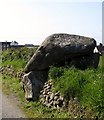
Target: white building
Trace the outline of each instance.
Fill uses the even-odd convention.
[[[10,44],[10,46],[18,46],[18,42],[14,41],[13,40]]]

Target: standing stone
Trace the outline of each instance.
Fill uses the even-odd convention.
[[[39,97],[40,93],[40,90],[42,90],[44,83],[47,81],[48,73],[47,71],[32,71],[24,75],[23,80],[22,79],[23,86],[25,93],[25,98],[28,100],[35,100]]]

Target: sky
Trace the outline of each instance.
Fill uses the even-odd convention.
[[[47,37],[52,34],[57,33],[64,33],[80,35],[89,37],[93,37],[97,42],[98,44],[103,42],[102,41],[102,1],[98,0],[88,0],[85,2],[74,0],[73,1],[69,0],[49,0],[0,0],[0,41],[10,41],[10,42],[14,40],[18,42],[20,44],[29,44],[40,45],[45,39]]]

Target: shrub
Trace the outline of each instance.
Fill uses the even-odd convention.
[[[2,66],[11,65],[15,68],[19,70],[19,69],[23,69],[24,68],[26,64],[32,56],[36,50],[36,49],[33,48],[29,49],[31,48],[21,47],[23,48],[14,49],[12,48],[8,50],[3,51],[2,54]]]

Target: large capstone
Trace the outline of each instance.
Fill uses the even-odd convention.
[[[64,34],[63,34],[55,34],[51,35],[45,39],[45,40],[40,46],[34,54],[28,63],[25,68],[25,72],[27,73],[31,71],[38,70],[43,70],[48,69],[50,65],[53,65],[60,62],[65,61],[63,60],[68,59],[80,56],[87,55],[91,53],[93,53],[93,51],[96,45],[96,41],[92,38],[76,35]]]

